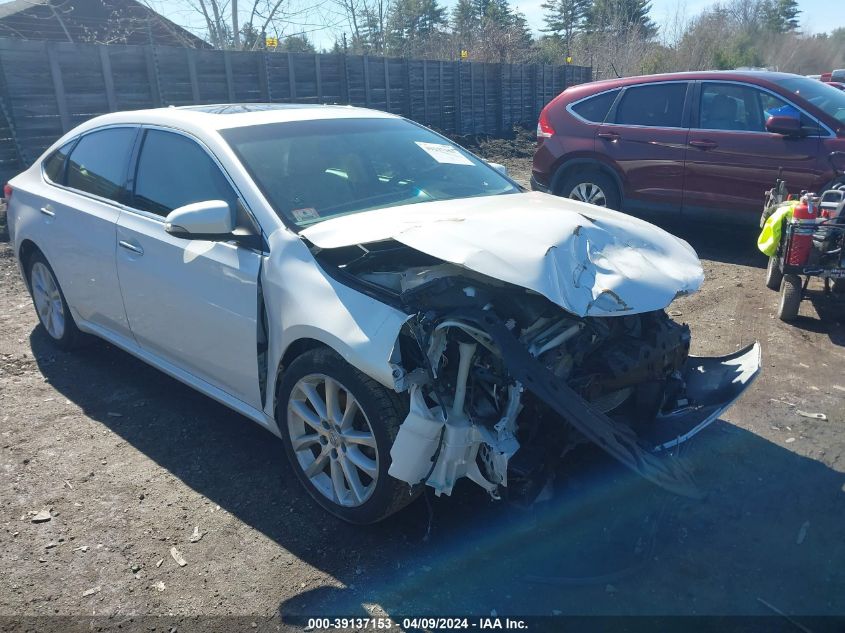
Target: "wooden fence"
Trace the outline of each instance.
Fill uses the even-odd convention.
[[[30,164],[63,133],[91,117],[111,111],[174,105],[247,102],[343,103],[396,113],[451,134],[505,134],[516,124],[535,125],[540,109],[567,86],[592,80],[590,67],[417,60],[346,55],[224,51],[152,46],[78,44],[0,38],[0,183]]]

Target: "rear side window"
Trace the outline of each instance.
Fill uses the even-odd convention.
[[[604,122],[609,110],[620,91],[618,90],[613,90],[583,100],[573,105],[572,109],[577,115],[586,120],[591,122],[600,123]]]
[[[74,142],[73,140],[53,152],[43,163],[43,171],[48,180],[57,184],[64,184],[64,169],[67,156],[73,146]]]
[[[142,146],[136,173],[133,207],[164,216],[174,209],[190,203],[212,200],[227,201],[234,210],[237,206],[237,196],[219,167],[203,148],[194,141],[180,134],[148,129]]]
[[[682,127],[684,102],[687,90],[687,83],[661,83],[627,88],[624,93],[617,109],[616,124],[655,127]]]
[[[82,136],[70,155],[67,167],[67,185],[75,189],[116,201],[121,200],[128,162],[136,134],[136,128],[111,128]]]

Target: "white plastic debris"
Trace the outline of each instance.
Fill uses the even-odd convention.
[[[800,410],[796,410],[796,413],[800,416],[807,418],[814,419],[826,422],[827,418],[826,414],[822,413],[811,412],[807,412]]]
[[[33,515],[30,522],[34,523],[41,523],[51,521],[52,517],[50,509],[42,509]]]
[[[200,532],[198,526],[195,526],[192,534],[189,539],[191,543],[195,543],[201,540],[206,533],[207,532]]]
[[[181,567],[187,566],[187,562],[179,551],[174,547],[170,548],[170,553],[175,562]]]

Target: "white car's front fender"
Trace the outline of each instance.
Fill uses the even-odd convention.
[[[336,281],[322,270],[304,243],[289,230],[279,230],[269,237],[270,254],[262,271],[262,285],[268,324],[268,386],[264,413],[273,418],[274,392],[281,362],[287,349],[298,340],[311,339],[326,345],[336,351],[350,364],[392,390],[394,384],[389,361],[401,329],[409,315]]]

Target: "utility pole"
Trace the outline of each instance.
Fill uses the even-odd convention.
[[[238,5],[238,0],[231,0],[232,21],[234,46],[236,50],[240,50],[241,47],[240,42],[239,26]]]

